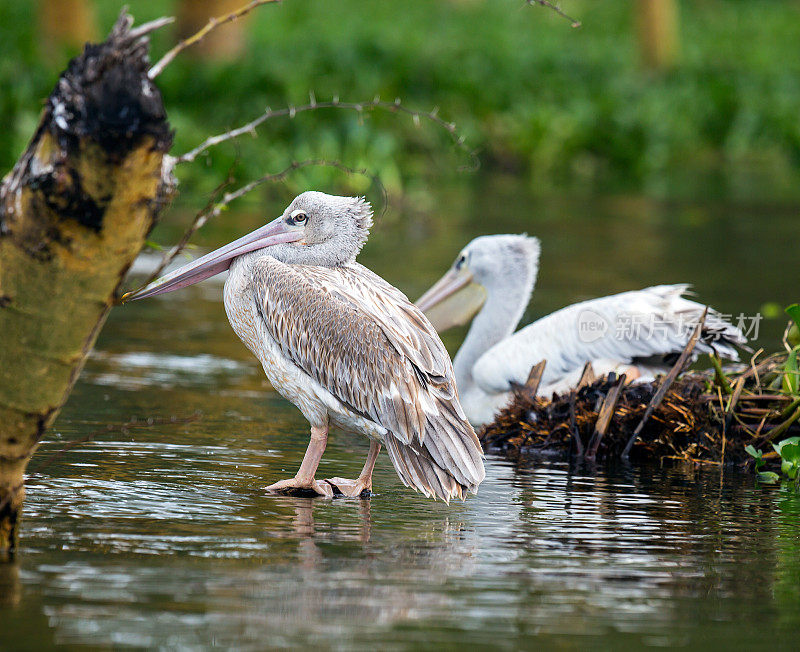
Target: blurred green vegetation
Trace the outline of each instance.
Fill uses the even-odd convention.
[[[645,72],[639,62],[632,1],[562,0],[562,8],[583,22],[578,30],[550,11],[515,0],[368,2],[361,0],[287,0],[281,5],[261,7],[252,17],[247,54],[235,63],[207,63],[185,53],[158,78],[176,135],[175,153],[182,153],[210,135],[248,121],[269,107],[306,103],[311,90],[320,101],[337,95],[344,101],[401,98],[407,106],[427,111],[437,105],[443,118],[454,121],[470,147],[477,149],[483,165],[478,175],[495,169],[529,176],[531,186],[541,192],[643,192],[653,196],[703,196],[791,201],[800,197],[800,3],[795,0],[698,0],[680,2],[680,54],[678,66],[666,73]],[[218,183],[236,161],[236,176],[242,179],[281,169],[293,159],[326,157],[375,171],[391,191],[425,191],[426,184],[439,183],[469,161],[439,127],[423,122],[418,128],[409,117],[375,113],[362,117],[344,110],[326,110],[270,121],[260,128],[257,138],[246,137],[179,171],[184,190],[206,191]],[[40,56],[32,3],[0,3],[0,120],[0,169],[12,166],[33,131],[40,107],[68,59]],[[173,1],[127,1],[137,23],[173,12]],[[331,170],[305,170],[292,175],[296,184],[322,183],[342,176]],[[122,3],[97,2],[102,31],[108,30]],[[154,59],[171,46],[175,35],[168,28],[154,37]]]

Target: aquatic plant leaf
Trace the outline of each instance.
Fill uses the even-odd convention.
[[[755,465],[756,469],[758,469],[765,465],[766,462],[763,459],[763,452],[754,448],[755,447],[751,445],[747,445],[745,448],[745,452],[752,456],[755,460]]]
[[[790,316],[794,322],[796,327],[800,328],[800,304],[796,303],[785,308],[786,314]]]
[[[797,324],[793,324],[790,328],[787,334],[787,341],[790,346],[797,347],[800,343],[800,328]]]
[[[781,470],[788,478],[793,480],[797,478],[798,471],[800,467],[795,463],[788,461],[784,460],[781,465]]]
[[[784,365],[784,372],[782,384],[785,392],[797,395],[800,384],[800,371],[798,365],[798,354],[800,351],[800,347],[795,347],[789,354]]]
[[[788,314],[794,322],[787,335],[787,340],[792,347],[797,347],[800,343],[800,304],[795,303],[789,306],[785,310],[786,314]]]
[[[795,436],[783,440],[777,444],[773,444],[773,447],[785,462],[791,463],[796,465],[800,465],[800,436]]]
[[[758,472],[758,480],[763,483],[768,484],[776,484],[779,480],[779,475],[774,472],[769,471],[767,472]]]

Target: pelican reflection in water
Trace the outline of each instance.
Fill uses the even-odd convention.
[[[372,225],[372,209],[364,199],[305,192],[294,199],[281,217],[169,274],[129,298],[140,299],[183,288],[229,269],[224,289],[224,304],[232,328],[261,363],[273,388],[299,408],[311,425],[311,439],[297,475],[267,487],[272,491],[303,490],[330,497],[336,491],[354,497],[371,490],[373,467],[383,444],[403,484],[445,501],[474,492],[485,475],[480,444],[459,403],[451,361],[435,329],[421,311],[398,290],[355,261]],[[315,480],[315,472],[325,449],[330,425],[370,438],[369,455],[358,479]]]
[[[578,383],[585,363],[591,363],[596,373],[625,372],[630,379],[649,380],[668,369],[686,345],[695,324],[701,319],[705,306],[683,297],[689,286],[684,284],[656,286],[585,301],[565,307],[514,332],[529,302],[537,277],[540,248],[539,239],[523,235],[494,235],[475,238],[460,252],[450,270],[416,302],[440,332],[473,320],[467,335],[453,362],[462,403],[472,425],[486,424],[510,400],[512,384],[525,384],[532,366],[545,359],[546,363],[538,394],[566,391]],[[735,347],[746,342],[740,330],[723,319],[717,312],[709,309],[695,353],[712,352],[734,360],[739,359]],[[632,328],[616,328],[630,321]]]

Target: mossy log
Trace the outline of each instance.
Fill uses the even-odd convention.
[[[39,124],[27,148],[0,188],[0,465],[0,550],[13,548],[23,497],[23,473],[41,438],[65,402],[112,305],[124,275],[143,246],[173,185],[164,158],[173,141],[160,94],[149,78],[147,28],[132,29],[132,18],[122,15],[105,42],[97,45],[87,44],[82,54],[71,61],[48,99]]]

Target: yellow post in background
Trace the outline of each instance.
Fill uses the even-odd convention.
[[[96,42],[98,38],[97,22],[93,3],[89,0],[39,0],[39,7],[38,18],[41,44],[45,55],[53,56],[66,48],[73,55],[78,52],[86,42]]]
[[[635,8],[637,14],[636,18],[640,55],[644,66],[649,69],[658,71],[670,69],[675,65],[679,51],[678,14],[677,0],[637,0]]]

